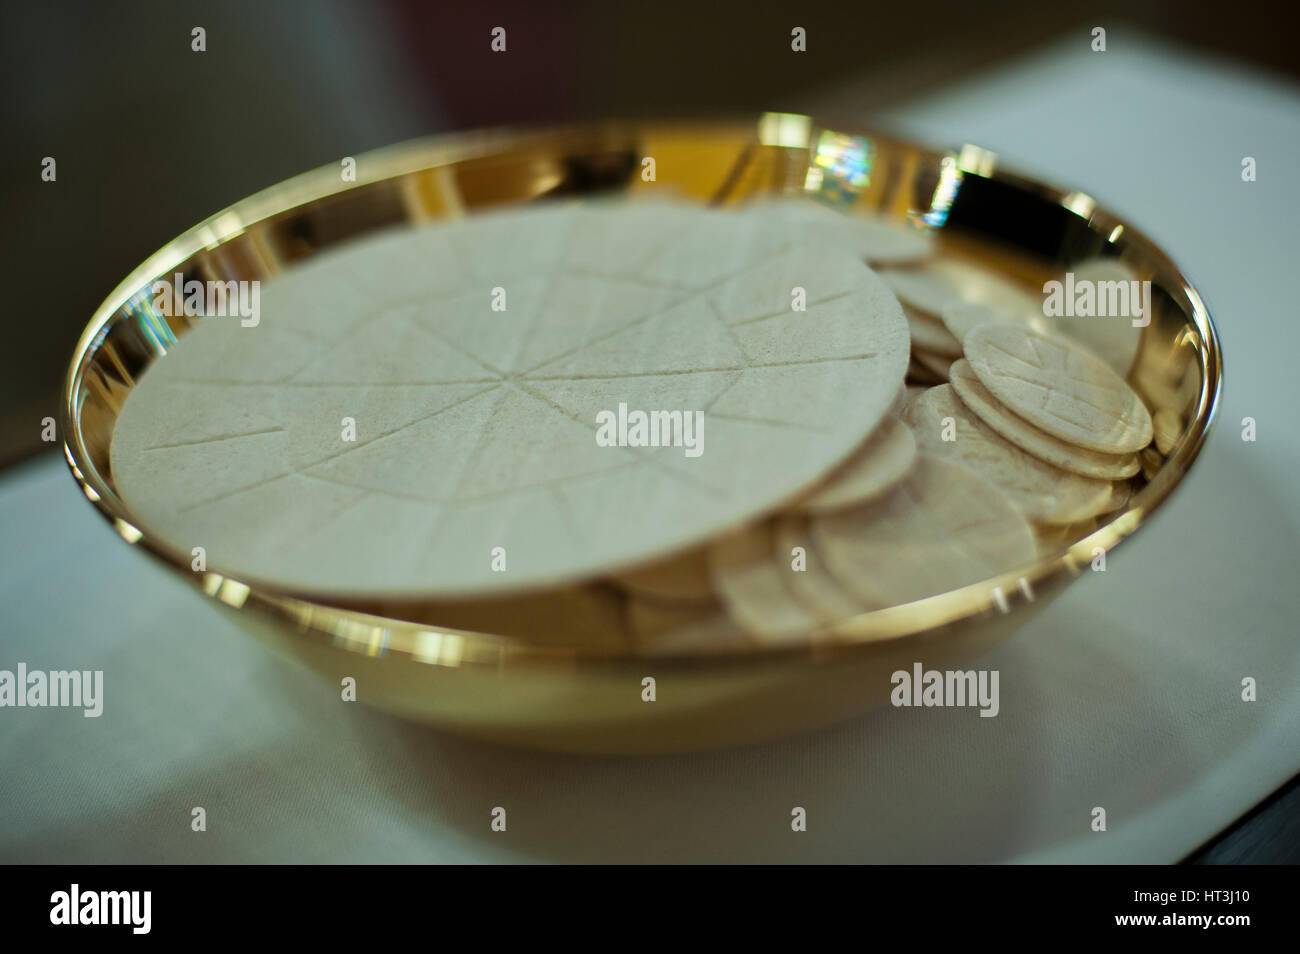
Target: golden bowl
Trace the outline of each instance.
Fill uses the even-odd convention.
[[[715,122],[631,122],[453,135],[402,144],[357,157],[355,181],[345,181],[337,164],[309,172],[245,199],[185,232],[139,266],[99,307],[79,341],[67,379],[62,423],[67,461],[84,493],[127,542],[142,547],[208,596],[242,627],[337,684],[354,677],[357,700],[464,735],[541,748],[608,753],[683,750],[771,738],[844,718],[886,700],[898,669],[948,669],[986,648],[1041,609],[1095,558],[1137,530],[1183,478],[1212,427],[1221,388],[1220,344],[1202,298],[1168,257],[1138,230],[1084,193],[1046,185],[1001,169],[996,155],[972,146],[943,151],[869,131],[829,128],[810,117],[769,113],[756,118]],[[514,634],[506,623],[491,632],[448,628],[449,618],[414,604],[331,603],[209,572],[193,572],[190,555],[170,547],[133,516],[115,490],[108,453],[115,420],[136,379],[193,321],[184,317],[160,319],[142,306],[153,280],[179,272],[203,280],[268,280],[320,250],[385,227],[422,224],[507,201],[668,188],[694,201],[724,205],[759,194],[801,194],[927,226],[940,244],[1022,280],[1040,283],[1071,264],[1107,250],[1152,283],[1153,313],[1128,380],[1177,435],[1143,452],[1140,488],[1108,522],[1060,552],[978,584],[849,619],[811,635],[806,643],[656,655],[618,640],[540,641]],[[555,596],[552,611],[569,595],[617,600],[609,585],[596,580]],[[523,601],[496,607],[504,622],[547,610]],[[655,182],[643,179],[644,157],[655,158]],[[643,679],[655,679],[655,701],[643,701]]]

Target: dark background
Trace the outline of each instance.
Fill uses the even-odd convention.
[[[189,226],[254,191],[300,172],[395,141],[434,132],[493,124],[652,114],[814,110],[829,98],[851,103],[855,118],[868,120],[873,109],[951,82],[1077,29],[1086,40],[1093,26],[1130,26],[1292,77],[1300,73],[1292,29],[1267,7],[1168,2],[1057,5],[1041,2],[813,3],[545,2],[512,0],[454,3],[342,0],[137,0],[86,2],[3,2],[0,50],[5,149],[0,150],[4,215],[5,344],[0,372],[0,466],[50,447],[40,441],[40,420],[57,414],[60,387],[76,338],[98,304],[137,263]],[[788,45],[794,25],[808,30],[808,53],[792,56]],[[507,28],[508,55],[490,53],[490,30]],[[197,25],[207,30],[207,52],[192,52],[190,30]],[[41,182],[41,159],[57,159],[57,182]]]

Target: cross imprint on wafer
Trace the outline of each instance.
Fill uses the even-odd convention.
[[[888,408],[906,367],[907,335],[898,304],[871,271],[851,254],[791,231],[779,215],[724,213],[684,204],[648,202],[622,205],[549,203],[432,228],[375,236],[292,269],[266,288],[262,325],[244,343],[208,324],[191,330],[138,384],[119,417],[113,446],[115,480],[150,524],[184,540],[205,539],[211,563],[301,589],[468,595],[508,587],[536,587],[651,561],[798,494],[851,454]],[[510,579],[462,556],[488,538],[510,550]],[[366,424],[340,449],[337,422],[345,413]],[[487,316],[488,290],[509,288],[509,310]],[[807,311],[791,311],[791,288],[807,289]],[[619,405],[632,409],[626,428],[607,426]],[[709,454],[701,453],[703,415],[709,415]],[[657,444],[684,448],[682,455],[659,454]],[[177,445],[142,455],[140,447]]]

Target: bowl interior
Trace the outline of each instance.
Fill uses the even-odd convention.
[[[514,637],[505,624],[488,630],[458,625],[454,609],[442,604],[354,602],[331,605],[214,573],[192,573],[189,554],[173,550],[130,513],[115,490],[108,452],[117,415],[139,376],[200,318],[164,317],[151,307],[151,283],[178,273],[202,281],[269,281],[295,263],[382,228],[420,225],[506,203],[600,194],[672,192],[695,201],[725,206],[762,194],[802,195],[851,212],[872,211],[932,229],[942,250],[955,251],[1037,288],[1075,262],[1098,256],[1115,256],[1152,285],[1150,325],[1131,330],[1141,341],[1129,382],[1179,434],[1165,452],[1147,448],[1129,505],[1087,537],[1054,556],[987,581],[907,605],[861,615],[816,635],[819,646],[902,637],[980,614],[1005,613],[1086,567],[1096,546],[1108,550],[1137,529],[1178,483],[1209,433],[1220,388],[1221,358],[1211,319],[1198,293],[1161,251],[1135,228],[1084,193],[1048,186],[1003,170],[994,154],[978,148],[934,149],[876,133],[833,129],[803,115],[765,114],[756,119],[706,123],[624,123],[465,135],[408,143],[357,158],[357,182],[343,181],[336,165],[305,174],[242,201],[176,238],[132,273],[100,307],[79,343],[64,395],[65,454],[84,492],[128,542],[143,546],[228,607],[248,609],[365,652],[381,630],[386,651],[465,660],[627,652],[626,647],[539,646]],[[602,586],[597,583],[574,585],[568,597]],[[654,159],[654,180],[648,181],[646,159]]]

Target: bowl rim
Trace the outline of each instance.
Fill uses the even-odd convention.
[[[504,666],[652,661],[656,664],[761,662],[860,649],[991,616],[1005,616],[1035,601],[1037,594],[1084,572],[1098,546],[1107,553],[1142,527],[1182,481],[1212,431],[1221,404],[1223,365],[1220,341],[1205,300],[1179,267],[1146,234],[1081,190],[1058,186],[1004,167],[995,152],[968,144],[947,149],[857,123],[829,125],[812,116],[767,113],[746,117],[621,120],[495,128],[422,137],[358,154],[356,181],[343,181],[334,162],[258,191],[213,214],[177,236],[132,270],[97,307],[77,343],[65,381],[59,414],[65,459],[83,493],[126,542],[139,546],[212,599],[236,611],[251,612],[307,638],[328,640],[333,647],[370,656],[394,655],[441,666],[483,665]],[[168,274],[198,253],[215,249],[257,224],[361,188],[570,134],[628,136],[701,127],[750,135],[755,146],[762,142],[757,134],[766,117],[793,115],[807,125],[808,145],[821,130],[895,144],[942,161],[950,158],[961,172],[1012,185],[1082,216],[1097,231],[1122,231],[1126,246],[1134,246],[1173,283],[1167,287],[1200,337],[1193,348],[1201,381],[1184,437],[1123,511],[1060,553],[964,587],[846,619],[788,643],[649,654],[627,647],[544,646],[520,639],[376,615],[272,586],[190,568],[189,557],[143,531],[119,495],[95,467],[82,430],[81,399],[85,376],[100,345],[132,296],[156,277]]]

